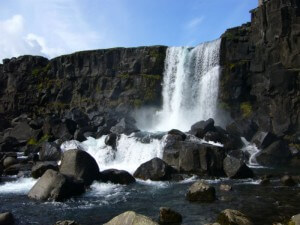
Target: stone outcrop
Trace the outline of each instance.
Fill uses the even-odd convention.
[[[217,222],[221,225],[253,225],[253,224],[246,215],[236,210],[229,209],[225,209],[227,210],[222,211],[219,216],[218,215]]]
[[[9,59],[5,59],[0,66],[0,113],[5,114],[5,118],[12,118],[22,113],[27,113],[33,115],[43,115],[47,113],[64,113],[73,108],[87,108],[85,109],[97,108],[101,112],[111,109],[117,109],[117,111],[126,112],[130,109],[136,108],[146,104],[160,104],[162,86],[161,88],[163,70],[166,51],[166,47],[162,46],[155,46],[151,47],[127,48],[119,48],[79,52],[73,54],[61,56],[50,60],[42,57],[34,56],[25,56]]]
[[[136,212],[131,211],[127,211],[117,216],[108,222],[103,225],[157,225],[159,224],[155,222],[149,218],[143,215],[135,213]]]
[[[56,171],[49,169],[43,175],[31,189],[28,194],[29,198],[41,201],[51,200],[58,201],[62,201],[71,197],[82,194],[85,191],[84,186],[84,182],[76,180],[72,177],[67,176],[60,173]]]
[[[190,187],[186,195],[186,199],[191,202],[206,203],[210,203],[216,200],[216,192],[214,187],[212,186],[211,186],[203,181],[197,181]]]
[[[69,150],[65,152],[62,156],[61,164],[59,170],[62,174],[69,176],[75,177],[76,179],[83,180],[86,186],[91,185],[93,181],[98,179],[99,177],[99,168],[97,163],[95,159],[88,153],[84,151],[76,149],[72,149],[74,150]]]
[[[140,179],[147,180],[149,179],[155,181],[161,181],[170,180],[172,179],[172,175],[176,173],[177,171],[172,167],[162,160],[158,158],[153,158],[153,159],[146,162],[139,166],[134,173],[134,177]]]
[[[276,135],[278,138],[283,139],[288,142],[290,146],[295,146],[299,149],[299,142],[300,116],[300,82],[299,78],[300,64],[300,40],[299,35],[300,5],[299,1],[289,0],[267,0],[261,2],[259,7],[251,11],[251,22],[235,28],[229,29],[222,36],[221,56],[222,74],[220,82],[220,101],[223,108],[230,111],[233,119],[237,121],[244,119],[249,120],[256,124],[261,131]],[[248,141],[253,134],[246,132]]]

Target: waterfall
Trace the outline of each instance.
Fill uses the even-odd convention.
[[[220,68],[219,64],[220,50],[220,39],[215,41],[204,43],[194,48],[182,47],[168,47],[166,55],[163,88],[163,106],[161,111],[156,113],[154,126],[149,130],[160,131],[166,131],[175,128],[185,131],[188,131],[192,124],[200,120],[205,120],[211,118],[216,119]]]
[[[152,127],[138,127],[150,131],[167,131],[174,128],[184,131],[188,131],[193,123],[211,118],[216,119],[218,90],[219,82],[219,72],[220,68],[219,63],[220,46],[221,40],[204,43],[194,48],[182,47],[169,47],[166,54],[163,87],[163,105],[161,110],[157,112],[151,120],[147,117],[143,117],[143,121],[148,121],[152,123]],[[73,143],[69,142],[62,146],[63,150],[79,147],[85,150],[95,158],[101,170],[110,168],[123,169],[133,173],[138,166],[147,161],[155,157],[161,158],[163,154],[164,139],[161,140],[151,139],[149,143],[142,143],[138,138],[133,135],[130,136],[122,135],[118,141],[116,150],[104,144],[105,136],[99,139],[90,138],[86,141],[82,143]]]

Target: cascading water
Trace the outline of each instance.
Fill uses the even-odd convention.
[[[167,49],[167,54],[165,62],[165,67],[163,87],[163,105],[162,110],[158,112],[154,119],[156,124],[149,130],[158,131],[166,131],[175,128],[185,131],[189,130],[192,124],[200,120],[205,120],[211,118],[216,119],[220,68],[219,64],[220,46],[220,39],[215,41],[202,44],[194,48],[180,47],[171,47]]]
[[[175,128],[187,131],[193,123],[210,118],[216,118],[219,80],[219,62],[220,40],[215,41],[202,44],[194,48],[182,47],[171,47],[167,49],[165,64],[163,91],[163,106],[153,119],[154,127],[145,127],[144,129],[149,131],[166,131]],[[162,157],[162,151],[164,143],[164,139],[160,140],[153,139],[148,143],[141,143],[138,137],[122,135],[118,142],[116,151],[104,144],[105,136],[97,140],[90,138],[79,146],[90,153],[97,161],[101,170],[110,168],[123,169],[133,173],[138,166],[147,161],[155,157]],[[75,148],[70,142],[61,148],[65,149]]]

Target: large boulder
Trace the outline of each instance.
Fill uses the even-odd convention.
[[[59,169],[57,163],[58,162],[52,161],[47,161],[45,162],[38,162],[32,167],[31,172],[32,177],[36,179],[42,176],[48,169],[53,169],[51,170],[58,171]]]
[[[176,173],[177,171],[172,167],[162,160],[158,158],[153,158],[153,159],[146,162],[141,165],[137,169],[134,173],[134,177],[140,179],[147,180],[149,179],[155,181],[161,181],[168,180],[172,179],[172,175]]]
[[[274,142],[278,140],[278,138],[273,134],[269,132],[258,131],[253,137],[251,141],[253,143],[260,149],[263,149],[267,147]]]
[[[229,209],[225,209],[227,210],[222,211],[219,215],[217,219],[217,222],[221,225],[253,225],[253,223],[247,217],[247,216],[240,212],[236,210]]]
[[[61,150],[59,146],[54,142],[44,142],[41,149],[39,152],[39,159],[42,161],[56,161],[60,160],[61,156]]]
[[[256,123],[249,119],[240,119],[242,120],[235,121],[228,125],[227,124],[226,131],[229,133],[240,137],[244,137],[247,141],[251,141],[251,140],[258,129],[258,127]]]
[[[169,135],[179,136],[182,141],[184,141],[186,139],[187,135],[183,132],[179,130],[175,129],[173,129],[169,131],[168,134]]]
[[[208,203],[210,203],[216,200],[216,192],[214,187],[210,185],[203,181],[197,181],[189,188],[187,193],[186,195],[186,199],[191,202]]]
[[[160,208],[159,217],[159,223],[162,225],[166,225],[171,224],[176,225],[181,224],[182,220],[182,215],[177,212],[167,207],[162,207]]]
[[[101,181],[105,182],[109,182],[117,184],[127,185],[135,182],[136,181],[134,177],[129,173],[127,171],[121,170],[111,169],[107,169],[109,170],[105,170],[100,173],[100,177]]]
[[[206,133],[210,131],[215,131],[214,122],[214,120],[210,118],[211,119],[209,119],[205,121],[200,121],[196,123],[191,126],[191,130],[188,132],[195,136],[199,138],[203,138]]]
[[[136,212],[131,211],[127,211],[117,216],[108,222],[103,225],[157,225],[159,224],[155,222],[151,219],[143,215],[135,213]]]
[[[82,179],[84,181],[85,185],[90,185],[93,181],[98,179],[99,177],[99,169],[98,165],[96,161],[91,155],[84,151],[76,149],[72,150],[69,150],[63,153],[60,168],[60,172],[63,174],[67,175],[72,176],[78,179]]]
[[[30,139],[35,136],[36,136],[36,131],[31,128],[27,122],[19,122],[21,123],[17,123],[16,126],[15,126],[7,132],[6,131],[6,136],[16,138],[19,143],[25,143]]]
[[[224,160],[224,171],[227,176],[228,177],[232,179],[237,179],[252,178],[254,175],[253,171],[241,160],[231,156],[227,156]]]
[[[16,138],[12,137],[5,137],[1,144],[0,145],[0,152],[18,152],[20,149],[20,144]]]
[[[71,197],[82,194],[85,191],[84,184],[82,181],[75,180],[74,178],[66,176],[56,171],[49,169],[43,175],[36,183],[31,189],[28,194],[29,198],[41,201],[51,200],[58,201],[62,201]]]
[[[6,213],[1,213],[0,216],[0,225],[13,225],[14,223],[14,219],[13,215],[9,212],[4,212]]]
[[[32,168],[32,164],[31,162],[25,163],[26,162],[22,163],[14,164],[10,166],[3,171],[4,174],[9,176],[14,175],[16,175],[20,173],[25,174],[30,174],[31,168]]]
[[[174,144],[173,147],[164,148],[163,159],[168,164],[173,166],[181,172],[204,174],[215,176],[220,176],[224,175],[223,168],[223,161],[225,157],[225,152],[223,148],[207,144],[201,144],[196,142],[182,141]]]
[[[3,161],[3,166],[4,168],[8,168],[8,167],[18,163],[18,160],[14,157],[6,157]]]
[[[111,127],[110,131],[113,133],[120,134],[124,134],[128,135],[134,132],[140,131],[139,130],[135,125],[135,121],[133,119],[129,118],[122,118],[115,126]]]
[[[273,143],[266,148],[262,150],[256,155],[256,159],[258,163],[264,166],[270,166],[274,165],[283,164],[287,163],[290,159],[291,157],[291,153],[288,148],[287,144],[283,141],[280,140]]]

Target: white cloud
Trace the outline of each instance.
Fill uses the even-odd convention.
[[[192,30],[196,28],[203,22],[204,18],[203,15],[202,17],[198,17],[191,20],[186,24],[186,28],[190,30]]]
[[[4,20],[0,20],[0,63],[3,58],[17,57],[24,54],[41,55],[50,58],[63,54],[71,53],[75,51],[90,49],[100,47],[99,43],[101,43],[101,48],[113,46],[113,42],[112,38],[106,38],[105,27],[102,27],[94,32],[81,13],[81,9],[79,3],[75,0],[50,0],[46,1],[34,0],[14,0],[19,9],[15,10],[15,6],[9,4],[5,5],[7,11],[12,11]],[[18,10],[18,14],[13,13]]]

